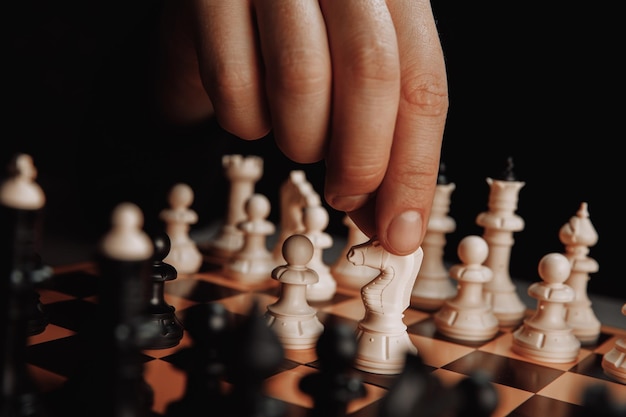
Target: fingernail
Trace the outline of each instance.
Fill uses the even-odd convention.
[[[367,193],[362,195],[346,196],[342,196],[334,197],[330,203],[333,208],[340,211],[350,212],[355,210],[361,207],[366,203],[370,196]]]
[[[407,254],[415,251],[418,247],[420,237],[422,228],[422,218],[419,212],[415,211],[406,211],[393,219],[389,226],[387,234],[389,244],[398,254]]]

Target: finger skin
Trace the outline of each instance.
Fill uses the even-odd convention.
[[[272,121],[273,134],[278,146],[286,156],[298,163],[313,163],[322,159],[325,151],[330,115],[330,103],[332,83],[330,56],[325,23],[318,2],[314,0],[268,1],[264,0],[256,0],[254,3],[266,76],[267,93]]]
[[[215,116],[220,125],[227,131],[243,139],[253,140],[266,136],[270,130],[270,121],[265,92],[263,64],[260,54],[252,6],[248,0],[194,0],[196,13],[195,40],[201,78],[204,88],[208,94],[215,110]]]
[[[385,249],[395,254],[404,255],[414,252],[422,242],[425,233],[435,191],[443,135],[448,107],[447,82],[443,54],[429,3],[425,0],[412,1],[401,0],[388,2],[397,32],[401,61],[401,92],[400,101],[388,168],[378,190],[367,205],[350,213],[356,224],[368,235],[376,235]]]
[[[338,210],[350,211],[363,203],[362,198],[377,190],[385,174],[390,153],[400,94],[400,61],[396,34],[390,14],[384,0],[346,1],[323,0],[320,2],[327,23],[333,70],[333,108],[329,146],[326,161],[327,176],[325,186],[325,196],[330,205]]]

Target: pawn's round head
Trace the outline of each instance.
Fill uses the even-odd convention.
[[[571,264],[567,257],[560,253],[550,253],[544,256],[540,261],[538,267],[538,273],[544,282],[558,284],[565,282],[569,278],[571,270]]]
[[[282,247],[282,254],[288,265],[297,265],[302,266],[307,264],[311,259],[313,255],[314,249],[313,245],[309,238],[300,234],[295,234],[286,239]]]

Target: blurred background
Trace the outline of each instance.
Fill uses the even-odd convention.
[[[538,4],[495,2],[455,2],[432,0],[447,62],[450,93],[450,107],[442,153],[449,181],[456,183],[449,213],[458,226],[447,238],[446,258],[456,263],[456,244],[467,234],[482,234],[482,229],[474,223],[477,215],[487,209],[489,188],[485,178],[501,173],[508,157],[513,157],[516,175],[526,184],[520,189],[517,214],[525,220],[525,229],[515,234],[511,257],[511,275],[530,282],[537,281],[537,261],[548,252],[564,250],[557,233],[585,201],[600,240],[588,253],[601,267],[589,282],[589,292],[626,299],[622,260],[625,234],[620,196],[624,184],[623,161],[616,145],[623,136],[621,92],[623,43],[612,21],[618,14],[602,3],[554,2]],[[139,0],[132,2],[77,1],[47,2],[36,0],[29,2],[9,2],[9,43],[5,60],[5,131],[0,148],[3,167],[15,152],[29,152],[33,157],[39,172],[38,181],[46,193],[44,260],[53,264],[88,254],[108,227],[112,208],[121,201],[135,201],[143,210],[147,226],[159,226],[158,212],[167,207],[166,195],[173,183],[186,182],[196,191],[193,207],[200,217],[194,231],[212,225],[225,214],[228,185],[222,174],[221,155],[232,153],[263,156],[266,172],[255,188],[277,203],[278,187],[292,169],[302,169],[319,193],[323,194],[324,164],[298,165],[286,159],[275,146],[271,136],[249,143],[223,132],[213,121],[187,130],[166,128],[155,118],[150,88],[159,2]],[[330,211],[329,233],[340,236],[347,232],[341,221],[344,214]],[[270,218],[277,223],[280,216],[275,203]]]

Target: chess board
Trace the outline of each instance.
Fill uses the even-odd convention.
[[[511,351],[513,329],[501,329],[492,341],[475,344],[463,344],[447,340],[437,334],[431,313],[410,308],[405,313],[404,320],[410,336],[428,369],[446,385],[451,386],[478,368],[487,372],[501,399],[493,416],[541,416],[562,417],[579,415],[583,390],[592,384],[605,384],[616,399],[626,399],[626,386],[611,379],[602,372],[601,359],[620,337],[626,337],[626,330],[604,326],[597,343],[583,347],[574,363],[560,364],[541,363],[521,357]],[[36,287],[50,322],[42,333],[29,337],[26,357],[31,371],[43,398],[51,402],[78,362],[76,357],[90,354],[81,349],[77,336],[97,308],[96,281],[98,277],[94,264],[88,262],[55,267],[53,276]],[[198,274],[182,275],[165,283],[166,300],[174,307],[178,318],[184,318],[185,310],[196,304],[210,302],[222,303],[232,314],[246,316],[254,300],[267,304],[277,300],[279,285],[274,279],[251,287],[221,276],[219,266],[204,265]],[[316,349],[286,350],[282,366],[265,381],[268,395],[284,402],[289,417],[304,416],[312,406],[312,399],[298,389],[298,382],[305,375],[317,371]],[[167,405],[183,396],[186,375],[175,365],[182,348],[192,343],[185,333],[179,344],[172,348],[145,351],[144,376],[155,392],[153,410],[156,416],[164,415]],[[325,324],[331,317],[356,326],[364,311],[358,290],[340,287],[331,301],[311,303],[317,310],[320,321]],[[379,403],[396,376],[367,373],[354,369],[364,379],[367,395],[349,404],[348,415],[355,417],[376,417]]]

